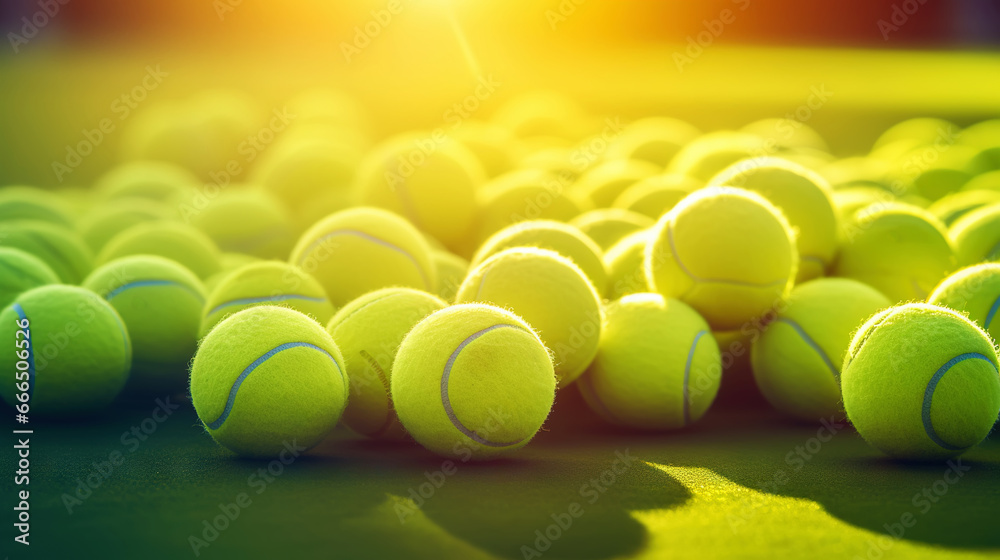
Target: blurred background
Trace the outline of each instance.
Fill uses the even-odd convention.
[[[121,0],[5,0],[0,7],[0,26],[7,40],[0,56],[0,130],[3,134],[0,167],[5,182],[44,185],[87,184],[128,152],[129,126],[161,104],[189,97],[205,89],[223,89],[247,95],[265,115],[302,90],[320,87],[348,93],[364,108],[370,137],[376,140],[402,130],[441,126],[454,104],[463,102],[483,81],[496,84],[475,106],[476,118],[487,118],[510,98],[530,89],[554,90],[570,96],[591,113],[630,120],[647,114],[680,117],[703,129],[738,128],[756,119],[794,114],[822,91],[829,92],[820,110],[810,109],[809,124],[825,137],[833,151],[843,156],[867,151],[878,134],[893,123],[914,116],[940,116],[961,125],[1000,115],[1000,5],[989,1],[869,0],[810,2],[747,0],[680,1],[518,0],[364,0],[332,3],[321,0],[176,0],[150,3]],[[53,161],[66,161],[66,151],[107,118],[116,125],[69,174],[54,172]],[[142,88],[141,100],[131,98],[136,89],[153,70],[156,88]]]

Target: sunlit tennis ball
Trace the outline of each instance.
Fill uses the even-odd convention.
[[[264,154],[254,168],[251,175],[252,181],[283,202],[288,208],[297,213],[305,211],[318,200],[330,195],[353,203],[357,198],[354,183],[360,158],[358,150],[342,143],[321,139],[303,139],[298,141],[287,142]]]
[[[700,181],[705,182],[728,166],[740,160],[764,154],[763,141],[760,137],[748,133],[729,131],[719,131],[702,135],[689,143],[677,153],[668,166],[667,171],[691,177]]]
[[[681,148],[696,138],[701,134],[699,130],[687,122],[667,117],[646,117],[629,123],[619,135],[609,142],[606,155],[609,160],[622,159],[632,159],[648,161],[663,169]]]
[[[435,293],[441,298],[449,302],[453,302],[458,289],[469,270],[469,263],[465,259],[444,250],[433,250],[431,254],[432,262],[436,270],[437,281]]]
[[[605,251],[629,234],[648,229],[655,225],[655,220],[647,216],[632,211],[615,208],[602,208],[586,212],[576,217],[568,223],[576,227],[593,240]]]
[[[452,138],[460,142],[476,156],[482,167],[487,177],[496,177],[515,168],[516,159],[514,138],[508,129],[489,122],[469,119],[463,122],[460,126],[448,133]]]
[[[1000,263],[983,263],[962,269],[944,279],[935,289],[928,298],[928,303],[950,308],[965,314],[996,341],[1000,339],[1000,321],[997,316],[1000,306]]]
[[[577,180],[569,188],[570,195],[585,204],[598,208],[605,208],[611,206],[617,197],[629,187],[639,181],[659,173],[661,169],[653,164],[643,160],[609,160],[598,164],[581,174]]]
[[[793,151],[800,150],[828,152],[829,148],[826,142],[817,131],[800,120],[787,118],[767,118],[758,120],[744,126],[740,131],[758,136],[769,142],[773,142],[774,146],[783,151]]]
[[[926,209],[938,218],[946,227],[950,227],[960,218],[968,213],[983,207],[1000,202],[1000,191],[986,190],[964,190],[944,196],[933,203]]]
[[[477,194],[480,208],[477,218],[477,241],[481,242],[498,231],[512,224],[528,220],[545,219],[566,222],[583,212],[584,208],[577,200],[565,194],[566,187],[553,173],[532,169],[524,169],[506,173],[484,184]]]
[[[608,298],[613,300],[628,294],[651,291],[647,282],[644,266],[644,261],[646,246],[651,236],[651,230],[643,230],[630,234],[623,238],[605,252],[604,261],[609,280],[607,294]]]
[[[191,208],[182,211],[181,217],[210,237],[222,251],[248,254],[264,259],[287,259],[295,241],[295,234],[291,218],[281,201],[265,192],[255,190],[223,191],[219,196],[207,202],[203,208]]]
[[[959,266],[967,266],[981,262],[1000,260],[1000,208],[1000,204],[991,204],[967,213],[953,223],[949,231],[950,238],[955,248]]]
[[[616,198],[611,206],[643,214],[655,220],[659,218],[692,192],[703,186],[700,182],[682,175],[664,173],[645,178],[631,185]]]

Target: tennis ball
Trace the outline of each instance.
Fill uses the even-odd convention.
[[[181,208],[181,217],[210,237],[222,251],[244,253],[264,259],[286,259],[295,241],[291,218],[285,209],[282,202],[269,194],[258,190],[232,190],[222,192],[219,196],[205,204],[200,210],[187,206]]]
[[[741,187],[758,193],[779,209],[797,233],[796,242],[799,258],[798,271],[796,281],[801,282],[824,275],[833,260],[838,247],[838,219],[831,198],[829,185],[820,175],[798,164],[776,157],[759,157],[734,163],[709,180],[709,184]]]
[[[361,200],[363,204],[385,208],[405,217],[418,228],[432,235],[453,250],[461,246],[470,232],[476,213],[476,191],[485,180],[485,173],[473,154],[463,145],[442,135],[428,133],[424,135],[410,134],[393,138],[372,150],[364,159],[358,172]]]
[[[470,119],[464,121],[461,126],[452,130],[449,135],[460,142],[476,156],[482,167],[487,177],[495,177],[509,171],[515,167],[515,159],[513,147],[515,143],[511,131],[492,123]]]
[[[953,223],[948,233],[956,251],[958,266],[966,266],[985,261],[992,261],[1000,259],[1000,204],[991,204],[970,212],[964,215]]]
[[[0,188],[0,221],[23,220],[34,220],[53,223],[59,226],[72,228],[74,221],[69,207],[57,194],[39,188],[14,186]]]
[[[8,247],[0,247],[0,301],[0,309],[7,306],[20,294],[30,289],[46,285],[60,283],[60,279],[52,269],[43,261],[31,254],[16,248]]]
[[[959,218],[977,209],[1000,202],[1000,191],[985,190],[963,191],[958,192],[947,195],[937,200],[927,207],[928,211],[935,216],[947,227],[953,225]]]
[[[1000,308],[1000,263],[984,263],[965,268],[954,273],[943,280],[928,297],[928,303],[956,310],[966,315],[995,340],[1000,340],[1000,321],[995,321],[997,313]]]
[[[959,127],[948,121],[936,118],[912,118],[895,124],[882,133],[874,143],[873,151],[900,141],[911,141],[926,145],[934,144],[935,141],[941,139],[945,140],[952,139],[959,133]]]
[[[199,338],[203,338],[217,325],[227,317],[244,309],[264,305],[288,307],[309,316],[323,325],[334,315],[334,308],[317,280],[297,266],[277,261],[262,261],[247,264],[234,270],[218,282],[206,301],[200,323]]]
[[[859,433],[868,443],[890,456],[907,459],[939,459],[958,455],[982,441],[991,430],[1000,412],[1000,377],[994,343],[979,327],[957,312],[929,304],[913,303],[888,309],[870,318],[859,330],[852,341],[845,359],[841,380],[844,406],[848,417]]]
[[[341,351],[322,326],[303,314],[285,307],[261,306],[243,310],[225,319],[202,340],[191,366],[191,396],[197,414],[214,440],[239,455],[259,457],[275,457],[295,448],[311,448],[324,439],[340,419],[348,398],[348,380]]]
[[[431,255],[432,261],[436,271],[437,281],[435,293],[442,299],[448,302],[453,302],[459,286],[465,277],[469,269],[469,263],[464,259],[445,250],[434,250]]]
[[[874,204],[857,212],[854,217],[845,227],[845,239],[833,270],[833,275],[856,279],[874,287],[895,302],[925,298],[937,283],[956,267],[954,252],[941,222],[924,210],[902,203]]]
[[[608,304],[599,349],[593,362],[578,383],[582,395],[592,409],[612,424],[646,430],[670,430],[690,425],[702,417],[714,401],[721,379],[720,352],[707,323],[694,309],[678,300],[651,293],[629,294]]]
[[[664,173],[645,178],[631,185],[618,196],[612,204],[613,208],[619,208],[643,214],[655,220],[671,209],[690,193],[703,186],[700,182],[691,178],[676,174]]]
[[[661,168],[645,160],[610,160],[598,164],[582,173],[569,189],[571,196],[584,204],[599,208],[605,208],[611,206],[615,200],[619,196],[628,188],[639,181],[655,175],[661,172]]]
[[[400,422],[411,436],[423,446],[440,455],[464,459],[488,459],[504,455],[524,446],[542,426],[554,402],[556,380],[551,359],[544,345],[528,324],[514,314],[492,306],[479,304],[463,304],[448,307],[432,314],[416,325],[404,338],[397,353],[391,377],[391,398]]]
[[[944,150],[936,146],[918,146],[898,157],[890,177],[898,180],[905,189],[930,201],[936,200],[950,193],[958,191],[977,174],[991,170],[989,164],[982,155],[981,150],[959,145],[953,145]]]
[[[646,292],[650,292],[644,269],[644,261],[645,249],[650,237],[650,230],[643,230],[631,234],[625,237],[609,249],[604,255],[604,263],[607,270],[609,279],[607,297],[613,300],[628,294]]]
[[[843,417],[839,380],[844,357],[854,332],[869,317],[893,304],[882,294],[864,283],[844,278],[822,278],[803,283],[794,288],[785,304],[778,310],[777,318],[769,323],[751,347],[751,361],[754,378],[760,391],[775,408],[791,416],[814,422],[831,416]]]
[[[203,281],[206,294],[211,294],[220,282],[236,270],[250,264],[260,262],[262,259],[252,256],[239,253],[222,253],[220,257],[220,270],[208,278]]]
[[[601,331],[601,299],[588,279],[572,261],[552,251],[536,248],[523,247],[504,250],[491,256],[470,271],[457,292],[456,303],[489,303],[512,311],[530,324],[554,357],[555,373],[561,389],[576,380],[591,361],[596,353]]]
[[[0,313],[0,333],[8,343],[2,346],[0,363],[7,379],[0,388],[3,399],[13,407],[20,403],[14,393],[29,393],[30,414],[46,417],[75,417],[98,411],[111,404],[125,385],[129,375],[132,356],[130,339],[119,315],[108,303],[92,292],[83,288],[63,285],[47,285],[22,293]]]
[[[135,396],[143,395],[160,396],[184,391],[187,384],[187,367],[196,350],[202,310],[205,300],[204,287],[194,274],[177,263],[161,257],[148,255],[135,255],[114,260],[94,270],[83,283],[83,287],[90,289],[106,300],[120,315],[128,331],[133,347],[133,366],[126,392]]]
[[[0,221],[0,247],[7,247],[19,249],[29,253],[46,263],[58,276],[63,283],[72,284],[79,284],[92,269],[93,257],[91,252],[73,230],[48,222],[29,220]]]
[[[170,205],[180,204],[191,199],[199,182],[195,176],[185,169],[174,164],[161,161],[138,160],[119,164],[97,179],[93,189],[106,199],[131,198],[135,197],[155,200]]]
[[[496,232],[512,224],[528,220],[543,219],[565,222],[580,214],[585,209],[578,201],[566,195],[564,186],[555,175],[549,172],[535,169],[523,169],[504,174],[486,183],[477,193],[480,209],[477,220],[477,233],[476,240],[480,243]]]
[[[585,113],[576,100],[562,93],[549,90],[535,90],[518,94],[505,101],[494,113],[493,122],[509,130],[518,138],[539,137],[551,137],[572,139],[580,136],[579,124]]]
[[[681,148],[699,136],[701,132],[689,123],[676,119],[664,117],[647,117],[629,123],[614,140],[608,143],[606,156],[609,160],[618,159],[633,159],[647,161],[656,165],[661,169],[665,167]]]
[[[498,232],[481,245],[471,260],[470,266],[475,267],[492,255],[507,248],[520,247],[534,247],[552,250],[569,259],[585,273],[599,294],[603,293],[607,285],[607,274],[602,260],[603,253],[597,244],[577,229],[567,224],[546,220],[531,220],[512,225]]]
[[[655,225],[655,220],[644,215],[626,210],[614,208],[602,208],[583,213],[569,222],[573,226],[579,229],[605,251],[629,234],[642,230],[648,229]]]
[[[290,262],[317,278],[335,307],[339,307],[367,292],[390,286],[413,287],[433,293],[436,286],[436,273],[431,258],[431,250],[420,232],[404,219],[385,210],[368,207],[359,207],[334,213],[315,224],[301,236],[291,254]]]
[[[409,288],[386,288],[368,293],[354,300],[338,311],[325,327],[344,354],[346,370],[351,386],[351,395],[343,417],[346,424],[355,431],[368,437],[390,439],[405,439],[405,433],[392,408],[389,393],[390,381],[397,352],[404,337],[417,323],[432,313],[448,306],[446,302],[428,293]]]
[[[985,190],[1000,191],[1000,168],[999,170],[982,173],[972,178],[962,187],[961,191]]]
[[[725,168],[736,162],[759,154],[763,150],[764,140],[757,136],[743,132],[725,131],[718,131],[703,135],[685,145],[670,162],[667,171],[687,176],[705,182]]]
[[[190,225],[171,221],[158,221],[135,225],[121,232],[108,241],[98,255],[96,262],[100,265],[125,256],[144,254],[162,256],[178,263],[205,280],[220,270],[220,252],[214,242],[202,232]]]
[[[99,252],[108,241],[119,233],[133,226],[144,223],[169,219],[173,216],[173,212],[161,202],[143,198],[124,198],[109,201],[96,206],[93,211],[84,216],[79,226],[80,236],[93,252]]]
[[[289,209],[296,212],[308,208],[319,197],[327,193],[335,193],[345,199],[355,200],[354,184],[357,166],[361,157],[357,150],[341,142],[312,138],[288,142],[262,157],[261,162],[255,167],[251,176],[253,182],[262,186],[264,191],[281,200]]]
[[[792,126],[787,116],[786,118],[767,118],[755,121],[745,126],[739,131],[756,135],[764,139],[769,143],[773,142],[774,147],[782,151],[800,151],[829,152],[829,146],[818,132],[800,120],[796,120]]]
[[[694,307],[717,330],[736,330],[749,320],[763,315],[788,295],[794,281],[798,259],[794,236],[779,209],[758,194],[744,189],[714,186],[699,190],[687,197],[659,220],[646,247],[644,266],[648,283],[652,289],[668,297],[675,297]]]
[[[837,159],[823,166],[818,171],[829,183],[833,189],[837,190],[850,186],[876,186],[887,187],[886,180],[892,168],[891,163],[877,158],[862,156]]]

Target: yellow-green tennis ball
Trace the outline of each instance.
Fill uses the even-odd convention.
[[[496,232],[512,224],[528,220],[543,219],[565,222],[580,214],[584,208],[579,202],[565,194],[565,186],[554,173],[533,169],[522,169],[504,174],[486,183],[477,193],[480,209],[477,219],[477,230],[476,241],[480,243]]]
[[[958,455],[981,442],[990,432],[1000,412],[1000,378],[997,355],[992,340],[975,324],[955,311],[923,303],[912,303],[888,309],[870,318],[855,335],[845,359],[841,381],[845,408],[848,418],[867,442],[890,456],[906,459],[940,459]]]
[[[403,338],[417,323],[432,313],[448,306],[446,302],[426,292],[409,288],[386,288],[368,293],[354,300],[338,311],[326,327],[344,355],[346,371],[350,380],[351,394],[343,417],[345,424],[357,432],[372,438],[405,439],[405,433],[393,410],[389,392],[394,361]]]
[[[646,215],[655,220],[659,218],[692,192],[703,186],[699,181],[682,175],[667,173],[663,173],[643,179],[631,185],[616,198],[612,206]]]
[[[200,324],[199,337],[204,337],[217,325],[227,317],[247,308],[266,305],[287,307],[309,316],[323,325],[334,315],[334,308],[319,282],[299,267],[281,261],[262,261],[247,264],[231,272],[216,285],[206,300]]]
[[[799,120],[792,121],[788,118],[765,118],[753,122],[744,126],[740,131],[756,135],[769,142],[773,142],[775,147],[783,151],[803,151],[828,152],[829,148],[822,136],[814,129]]]
[[[634,159],[648,161],[663,169],[681,148],[699,136],[701,132],[689,123],[676,119],[665,117],[647,117],[629,123],[619,135],[608,144],[606,155],[607,159]]]
[[[639,213],[615,208],[602,208],[586,212],[578,216],[568,223],[579,229],[601,247],[602,251],[606,251],[619,241],[628,235],[639,231],[648,229],[655,225],[655,220]]]
[[[440,455],[464,459],[488,459],[507,454],[524,446],[540,430],[554,403],[556,380],[551,359],[544,345],[528,324],[514,314],[492,306],[479,304],[452,305],[432,314],[416,325],[404,338],[397,353],[391,377],[391,398],[400,422],[411,436],[424,447]]]
[[[989,205],[1000,203],[1000,192],[991,190],[981,190],[967,191],[963,190],[943,197],[932,203],[927,210],[934,215],[947,227],[952,226],[958,219],[971,212]]]
[[[10,303],[20,294],[33,288],[51,284],[57,284],[61,281],[54,271],[42,260],[31,254],[16,248],[0,246],[0,308],[6,307]]]
[[[120,315],[128,331],[133,347],[133,366],[126,392],[134,396],[161,396],[184,391],[187,384],[187,367],[197,348],[198,332],[205,296],[201,281],[191,272],[177,263],[161,257],[149,255],[136,255],[117,259],[95,269],[83,283],[83,287],[90,289],[106,300]]]
[[[643,230],[631,234],[625,237],[609,249],[604,256],[604,262],[609,276],[607,295],[609,299],[613,300],[632,293],[649,292],[650,288],[647,283],[644,268],[644,261],[645,249],[650,237],[650,230]]]
[[[495,177],[514,168],[515,164],[514,148],[515,144],[513,136],[509,130],[495,124],[483,121],[467,120],[450,132],[450,136],[460,142],[476,156],[488,177]]]
[[[611,423],[632,428],[651,430],[670,430],[690,425],[702,417],[714,401],[721,379],[721,365],[719,348],[705,320],[691,307],[678,300],[651,293],[638,293],[625,296],[608,304],[599,349],[593,363],[577,383],[585,400],[592,409]]]
[[[125,385],[129,375],[132,357],[129,335],[118,313],[106,302],[90,290],[74,286],[50,285],[33,289],[21,294],[0,313],[0,333],[7,342],[0,351],[4,379],[0,391],[5,401],[14,407],[23,402],[14,395],[26,392],[30,395],[28,416],[57,417],[74,417],[98,411],[112,403]]]
[[[990,167],[980,150],[964,146],[954,145],[943,150],[936,146],[917,146],[903,154],[897,159],[892,170],[891,177],[896,180],[908,191],[931,201],[937,200],[950,193],[958,191],[976,174],[989,171]]]
[[[820,278],[796,286],[774,321],[770,322],[752,345],[751,360],[754,378],[760,391],[773,406],[786,414],[808,421],[816,421],[833,416],[839,418],[843,415],[839,380],[844,359],[853,334],[864,321],[880,310],[892,306],[888,298],[870,286],[854,280],[842,278]]]
[[[227,276],[243,266],[259,262],[263,260],[256,257],[239,253],[222,253],[220,257],[220,270],[208,278],[203,281],[206,294],[211,294],[221,281],[225,279]]]
[[[959,127],[951,122],[936,118],[912,118],[898,123],[885,130],[874,143],[873,151],[900,141],[912,141],[927,145],[932,144],[937,140],[952,140],[959,132]]]
[[[654,229],[643,260],[647,281],[652,289],[666,296],[679,299],[692,306],[717,330],[739,329],[745,322],[764,315],[787,296],[795,279],[798,260],[794,236],[785,218],[773,204],[752,191],[729,187],[708,187],[693,193],[661,218]]]
[[[840,232],[841,242],[851,228],[851,224],[858,211],[874,204],[884,204],[896,201],[896,197],[890,192],[879,187],[867,185],[842,188],[834,191],[832,197],[838,216],[840,224]]]
[[[412,287],[434,293],[436,285],[436,272],[431,261],[431,250],[420,232],[400,216],[378,208],[359,207],[334,213],[315,224],[302,235],[292,252],[290,262],[317,278],[335,307],[340,307],[367,292],[390,286]]]
[[[302,139],[288,142],[265,154],[253,171],[252,180],[273,196],[279,199],[291,210],[300,211],[314,204],[316,199],[327,193],[336,193],[345,198],[353,200],[356,196],[354,189],[356,170],[360,156],[355,149],[341,142],[315,139]]]
[[[456,294],[456,303],[489,303],[512,311],[530,324],[554,357],[555,372],[561,388],[571,384],[588,366],[596,353],[601,331],[601,299],[588,279],[572,261],[552,251],[526,247],[507,249],[493,255],[471,270]]]
[[[725,168],[737,161],[763,153],[764,140],[755,135],[742,132],[726,131],[719,131],[705,134],[690,142],[678,152],[667,167],[667,171],[691,177],[704,183]]]
[[[110,201],[98,205],[82,219],[79,225],[80,235],[93,252],[99,252],[107,242],[119,233],[133,226],[144,223],[170,219],[174,213],[166,206],[160,202],[143,198],[124,198]]]
[[[580,121],[585,113],[576,100],[565,94],[549,90],[536,90],[518,94],[508,99],[494,113],[493,122],[509,130],[518,138],[540,137],[550,137],[571,139],[579,136]]]
[[[734,163],[709,180],[709,184],[741,187],[758,193],[780,209],[792,228],[797,232],[796,243],[799,256],[799,263],[796,281],[801,282],[825,275],[827,269],[832,263],[838,247],[838,219],[831,198],[831,190],[827,182],[818,174],[798,164],[776,157],[759,157]]]
[[[470,266],[475,267],[497,252],[514,247],[533,247],[551,250],[569,259],[585,273],[599,294],[603,294],[607,286],[607,274],[603,262],[603,252],[597,244],[573,226],[548,220],[531,220],[512,225],[498,232],[481,245],[471,260]]]
[[[47,264],[59,277],[64,284],[79,284],[92,269],[93,261],[92,253],[75,232],[65,227],[48,222],[30,220],[24,221],[17,220],[0,222],[0,247],[9,247],[22,250],[35,256]]]
[[[61,226],[71,228],[75,225],[70,208],[60,197],[52,192],[34,187],[13,186],[0,188],[0,221],[23,220],[34,220],[48,222]]]
[[[570,195],[585,204],[600,208],[610,207],[618,196],[628,188],[637,182],[660,173],[663,169],[645,160],[611,160],[600,163],[584,172],[569,188]]]
[[[983,190],[1000,191],[1000,168],[999,170],[982,173],[974,177],[961,188],[964,191]]]
[[[928,303],[956,310],[966,315],[995,340],[1000,340],[1000,321],[997,317],[1000,306],[1000,263],[982,263],[958,271],[944,279],[934,290],[928,298]]]
[[[295,234],[290,216],[281,201],[267,193],[256,190],[235,190],[222,192],[217,198],[205,202],[201,209],[191,206],[181,207],[181,217],[210,237],[222,251],[250,254],[263,259],[286,259],[295,241]]]
[[[429,233],[453,250],[466,241],[476,214],[476,191],[485,180],[485,173],[473,154],[463,145],[440,134],[427,133],[423,135],[413,134],[393,138],[370,152],[362,163],[358,173],[358,181],[362,203],[387,209],[405,217],[420,229]]]
[[[180,204],[191,200],[199,183],[197,177],[182,167],[162,161],[139,160],[120,164],[99,177],[94,186],[97,193],[106,199],[133,198],[146,198],[172,205]]]
[[[469,263],[464,259],[445,250],[434,250],[431,255],[437,277],[437,286],[435,292],[439,297],[448,302],[453,302],[459,286],[469,271]]]
[[[894,301],[923,300],[938,282],[955,268],[955,255],[942,224],[934,216],[919,208],[900,203],[874,204],[858,211],[850,222],[845,225],[845,238],[832,275],[856,279],[872,286]]]
[[[340,419],[348,398],[348,380],[341,351],[323,327],[305,315],[285,307],[261,306],[244,310],[225,319],[201,342],[191,366],[191,395],[197,414],[214,440],[241,456],[272,457],[313,447],[326,437]]]
[[[986,261],[994,261],[1000,259],[1000,204],[992,204],[965,214],[950,227],[948,233],[956,251],[957,261],[958,266],[967,266]]]
[[[204,280],[208,278],[220,270],[220,252],[215,243],[206,235],[191,225],[168,221],[159,221],[135,225],[119,233],[108,242],[99,253],[97,259],[98,265],[104,264],[121,257],[140,254],[157,255],[177,262]]]

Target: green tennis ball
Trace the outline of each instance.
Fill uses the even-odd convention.
[[[581,213],[584,209],[578,201],[566,195],[564,185],[555,174],[537,169],[523,169],[503,174],[485,184],[477,193],[480,209],[476,220],[477,228],[476,240],[481,243],[491,235],[512,224],[528,220],[543,219],[565,222]]]
[[[957,261],[958,266],[967,266],[986,261],[1000,260],[1000,204],[991,204],[970,212],[964,215],[953,223],[948,233],[956,251]]]
[[[173,215],[167,206],[160,202],[143,198],[125,198],[114,200],[98,205],[81,220],[79,227],[80,235],[93,252],[99,252],[107,242],[119,233],[133,226],[144,223],[168,219]]]
[[[984,263],[962,269],[945,278],[934,290],[928,298],[928,303],[956,310],[966,315],[995,340],[1000,340],[1000,320],[996,317],[1000,307],[1000,263]]]
[[[604,264],[608,272],[609,280],[607,295],[609,299],[613,300],[632,293],[650,292],[644,269],[644,261],[645,249],[650,237],[650,230],[643,230],[628,235],[611,247],[604,255]]]
[[[456,303],[489,303],[512,311],[530,324],[554,357],[555,372],[561,388],[570,384],[579,377],[592,360],[597,350],[601,329],[601,298],[582,271],[568,259],[552,251],[536,248],[522,247],[507,249],[495,254],[470,271],[457,292]]]
[[[676,119],[664,117],[647,117],[629,123],[619,135],[608,144],[606,155],[607,159],[629,159],[644,160],[656,165],[661,169],[665,167],[681,148],[699,136],[701,132],[689,123]]]
[[[190,271],[173,261],[153,255],[135,255],[114,260],[95,269],[83,283],[83,287],[90,289],[110,303],[120,315],[129,333],[133,347],[133,370],[125,391],[134,396],[161,396],[184,391],[187,384],[187,367],[196,350],[202,310],[205,300],[204,289],[199,279]]]
[[[391,380],[391,397],[399,420],[410,435],[423,446],[440,455],[464,459],[487,459],[507,454],[525,445],[542,426],[554,402],[556,380],[550,357],[544,345],[528,324],[513,314],[490,305],[464,304],[451,306],[436,312],[417,324],[402,341],[393,368]]]
[[[97,264],[104,264],[121,257],[142,254],[156,255],[175,261],[188,269],[203,280],[208,278],[220,270],[220,252],[215,243],[205,234],[188,224],[166,221],[160,221],[135,225],[114,236],[103,248],[98,255]]]
[[[599,294],[603,293],[607,285],[607,274],[603,262],[603,252],[597,244],[573,226],[548,220],[531,220],[512,225],[498,232],[481,245],[471,260],[470,266],[475,267],[492,255],[505,249],[516,247],[533,247],[551,250],[569,259],[585,273]]]
[[[15,248],[0,246],[0,308],[6,307],[20,294],[33,288],[51,284],[60,284],[60,279],[45,262],[31,254]]]
[[[198,337],[204,337],[225,318],[247,308],[264,305],[288,307],[309,316],[323,325],[334,315],[334,308],[319,282],[299,267],[279,261],[262,261],[248,264],[236,269],[220,280],[209,296],[205,304]]]
[[[93,261],[92,253],[75,232],[65,227],[48,222],[15,220],[15,221],[0,222],[0,247],[7,247],[19,249],[29,253],[46,263],[59,277],[62,282],[69,284],[79,284],[92,269]]]
[[[705,134],[693,140],[683,147],[670,162],[667,171],[687,176],[700,181],[705,182],[728,166],[740,160],[759,155],[764,148],[763,138],[743,132],[725,131],[718,131]]]
[[[859,433],[868,443],[891,456],[906,459],[940,459],[958,455],[981,442],[989,433],[1000,412],[1000,378],[997,355],[992,340],[976,325],[955,311],[927,304],[913,303],[888,309],[870,318],[859,330],[852,341],[845,359],[841,380],[844,406],[848,417]]]
[[[182,167],[163,161],[136,160],[120,164],[104,174],[95,183],[94,188],[104,199],[139,198],[150,199],[171,205],[180,204],[191,200],[199,183],[197,177]]]
[[[708,187],[693,193],[661,218],[654,229],[644,257],[645,276],[651,288],[667,297],[677,298],[692,306],[717,330],[737,330],[748,321],[765,314],[787,296],[795,279],[798,260],[794,235],[784,217],[776,207],[758,194],[748,190],[728,187]]]
[[[262,185],[264,190],[280,200],[291,210],[300,212],[315,204],[317,199],[327,194],[333,194],[339,198],[354,200],[353,186],[356,178],[355,172],[360,156],[355,149],[344,143],[322,139],[310,138],[291,141],[276,147],[274,151],[265,153],[259,165],[255,166],[252,178],[255,183]]]
[[[955,256],[945,230],[939,220],[924,210],[902,203],[874,204],[859,211],[845,227],[845,240],[833,270],[834,275],[859,280],[872,286],[895,302],[924,299],[937,283],[955,268]]]
[[[21,402],[14,394],[26,391],[29,395],[29,418],[32,414],[44,417],[75,417],[98,411],[111,404],[124,387],[129,376],[132,354],[129,336],[119,315],[108,303],[88,289],[63,285],[48,285],[22,293],[0,313],[0,333],[7,342],[0,351],[0,363],[6,379],[0,388],[4,401],[15,407]]]
[[[626,236],[637,231],[649,229],[655,224],[655,220],[642,214],[626,210],[614,208],[602,208],[583,213],[569,222],[572,226],[576,227],[593,240],[603,251],[607,251],[612,246]]]
[[[351,395],[343,417],[345,424],[357,432],[372,438],[404,439],[406,434],[393,411],[389,393],[390,381],[397,352],[404,337],[417,323],[432,313],[448,306],[446,302],[428,293],[409,288],[385,288],[361,296],[340,309],[327,326],[327,330],[336,342],[344,355],[346,370],[351,383]]]
[[[796,281],[801,282],[825,275],[827,269],[832,263],[838,247],[838,218],[833,205],[830,186],[820,175],[796,163],[778,157],[757,157],[732,164],[710,180],[708,184],[741,187],[758,193],[778,208],[787,219],[791,228],[797,232],[796,242],[799,258],[799,263]]]
[[[883,132],[874,143],[873,151],[901,141],[908,141],[926,145],[933,144],[936,140],[952,138],[959,133],[959,127],[951,122],[936,118],[912,118],[900,122],[892,126]]]
[[[842,417],[840,381],[841,367],[853,334],[866,319],[893,304],[885,296],[869,286],[855,280],[840,278],[820,278],[796,286],[785,303],[778,311],[776,319],[769,323],[752,345],[751,360],[754,378],[762,394],[774,407],[788,415],[808,421],[815,421],[832,416]]]
[[[722,372],[719,348],[706,322],[694,309],[680,301],[649,293],[630,294],[607,305],[600,346],[594,361],[578,382],[580,390],[589,406],[608,421],[617,425],[646,430],[670,430],[690,425],[702,417],[711,405],[718,391]]]
[[[12,186],[0,188],[0,221],[23,220],[34,220],[52,223],[63,227],[72,228],[74,223],[69,206],[57,195],[50,191],[33,187]]]
[[[340,419],[348,398],[348,380],[340,350],[322,326],[303,314],[285,307],[261,306],[247,309],[228,317],[201,342],[191,366],[191,395],[196,412],[214,440],[239,455],[259,457],[274,457],[303,448],[311,448],[324,439]]]
[[[362,204],[384,208],[405,217],[417,227],[432,235],[453,250],[465,244],[477,211],[476,191],[485,180],[485,173],[474,155],[463,145],[442,135],[428,133],[398,136],[385,142],[371,151],[362,162],[357,176]]]
[[[600,163],[582,173],[569,189],[572,197],[578,200],[583,204],[599,208],[609,207],[624,191],[637,182],[660,173],[663,168],[644,160],[611,160]]]
[[[899,157],[890,177],[897,180],[909,191],[931,201],[935,201],[950,193],[957,192],[976,175],[990,170],[990,165],[979,149],[953,144],[943,151],[936,146],[917,146]],[[933,154],[932,158],[927,154]]]
[[[413,287],[433,293],[436,286],[436,272],[431,261],[431,251],[426,241],[417,229],[400,216],[377,208],[359,207],[334,213],[314,225],[302,235],[292,252],[290,261],[318,279],[334,306],[339,307],[369,291],[391,286]]]
[[[974,177],[962,187],[962,191],[975,191],[979,190],[1000,191],[1000,168],[999,170],[982,173]]]
[[[181,207],[181,218],[197,228],[210,237],[222,251],[244,253],[264,259],[286,259],[295,241],[291,218],[280,200],[264,192],[253,190],[232,190],[223,192],[216,198],[206,203],[200,210],[191,206]]]
[[[445,250],[433,250],[431,257],[436,271],[437,281],[435,293],[446,302],[453,302],[458,289],[469,270],[469,263],[464,259]]]
[[[656,220],[672,208],[690,193],[703,186],[699,181],[679,174],[663,173],[643,179],[631,185],[618,196],[613,203],[613,207],[628,210],[642,214]]]

